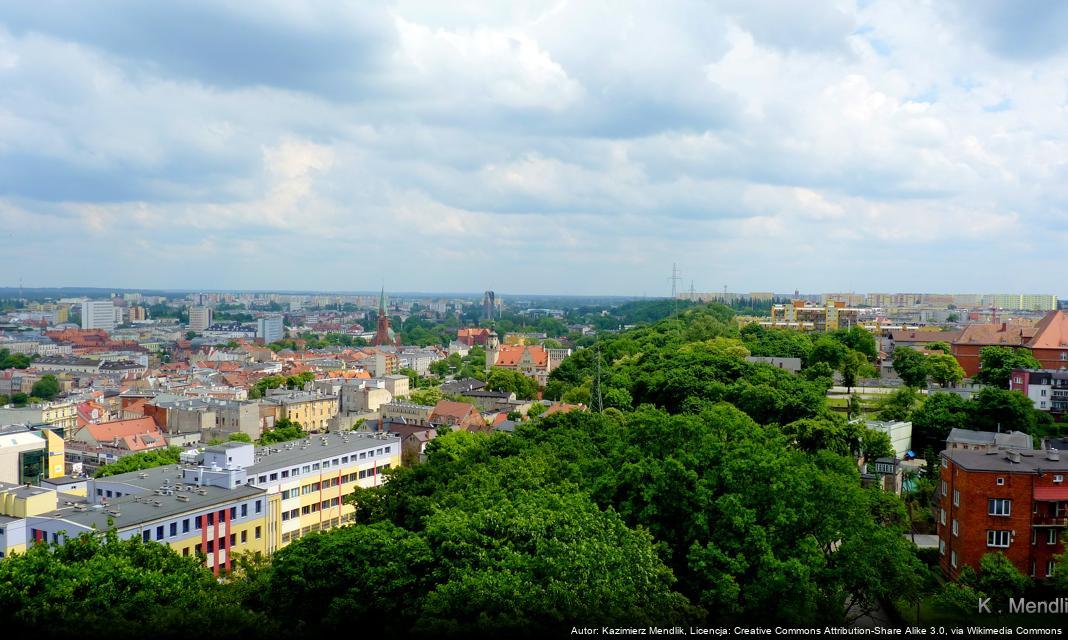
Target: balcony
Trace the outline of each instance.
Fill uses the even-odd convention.
[[[1055,527],[1063,527],[1068,526],[1068,515],[1038,515],[1036,514],[1032,516],[1032,526]]]

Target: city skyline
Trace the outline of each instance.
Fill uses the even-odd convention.
[[[1021,269],[1038,292],[1061,286],[1056,255],[1067,239],[1064,129],[1067,8],[1053,3],[1016,14],[998,3],[735,3],[646,7],[537,1],[487,8],[474,3],[444,11],[435,3],[401,1],[340,6],[332,3],[254,5],[198,2],[166,6],[117,1],[101,9],[61,1],[53,12],[13,3],[0,11],[0,220],[12,286],[63,282],[122,286],[345,289],[357,269],[400,290],[469,288],[585,295],[653,295],[668,290],[664,266],[677,261],[698,289],[776,290],[1016,290]]]

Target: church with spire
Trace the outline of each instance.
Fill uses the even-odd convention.
[[[380,300],[378,312],[376,332],[372,341],[372,345],[377,346],[400,346],[400,338],[390,326],[390,322],[388,314],[386,310],[386,300],[383,287],[380,296]]]

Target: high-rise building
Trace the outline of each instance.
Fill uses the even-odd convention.
[[[213,311],[211,307],[197,306],[189,307],[189,329],[198,332],[206,330],[212,324],[213,318]]]
[[[484,320],[492,320],[495,318],[496,306],[496,300],[494,291],[488,290],[484,293],[483,304],[483,312],[482,316]]]
[[[112,331],[115,327],[115,308],[113,304],[110,300],[105,301],[97,300],[84,300],[81,306],[81,325],[83,329],[102,329],[106,331]]]
[[[256,337],[262,340],[264,344],[269,344],[281,340],[284,336],[284,325],[282,315],[270,315],[257,319],[257,324]]]

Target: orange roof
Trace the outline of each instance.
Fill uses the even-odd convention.
[[[965,345],[972,344],[977,345],[1022,346],[1036,334],[1036,328],[1022,325],[1003,323],[989,323],[985,324],[972,324],[965,327],[961,334],[952,344],[959,345]]]
[[[1068,315],[1058,309],[1049,313],[1034,327],[1036,333],[1026,345],[1033,349],[1059,349],[1068,346]]]
[[[370,375],[367,371],[347,370],[336,370],[327,372],[327,375],[332,378],[355,379],[370,379]]]
[[[88,424],[83,428],[98,444],[105,444],[120,441],[124,442],[130,450],[136,450],[152,448],[165,445],[163,435],[151,417],[142,417],[95,424]],[[146,442],[143,436],[149,436],[151,441]]]
[[[507,345],[502,345],[499,350],[496,366],[517,366],[523,358],[525,350],[528,352],[536,367],[546,367],[548,363],[548,353],[543,347],[539,346]]]
[[[577,410],[582,410],[586,407],[580,404],[556,403],[548,408],[541,416],[547,416],[556,413],[565,413]]]
[[[484,335],[488,335],[490,329],[478,327],[480,328],[462,328],[458,329],[457,333],[457,337],[472,337]]]
[[[440,400],[435,406],[430,417],[432,421],[437,416],[448,416],[460,419],[467,417],[473,411],[477,412],[474,406],[468,403],[459,402],[444,400]]]

